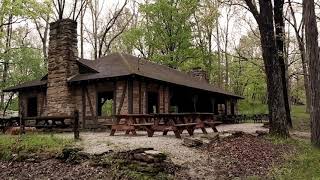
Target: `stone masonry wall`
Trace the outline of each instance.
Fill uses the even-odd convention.
[[[64,19],[50,24],[50,37],[49,41],[48,62],[48,73],[47,96],[47,115],[71,115],[75,108],[75,105],[72,92],[67,83],[67,79],[75,75],[79,72],[78,67],[76,62],[77,54],[77,24],[74,20]]]

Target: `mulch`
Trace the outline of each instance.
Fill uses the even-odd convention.
[[[278,165],[284,162],[284,158],[285,154],[292,154],[295,148],[290,145],[282,144],[275,144],[268,140],[262,137],[257,137],[249,134],[245,134],[238,137],[229,137],[211,144],[209,146],[206,150],[215,157],[216,161],[213,165],[216,170],[217,176],[221,179],[232,179],[237,177],[242,178],[253,176],[266,177],[274,165]]]
[[[93,167],[88,164],[84,163],[76,165],[62,162],[56,159],[48,159],[48,160],[37,162],[10,162],[0,161],[0,179],[4,180],[11,179],[27,180],[32,179],[71,179],[78,180],[84,179],[82,180],[93,179],[110,179],[110,174],[108,178],[108,173],[107,169],[100,167]]]

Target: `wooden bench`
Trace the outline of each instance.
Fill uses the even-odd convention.
[[[213,122],[209,121],[204,121],[203,123],[208,126],[212,128],[214,132],[218,132],[217,128],[215,127],[222,124],[224,123],[220,121],[211,121]]]
[[[182,134],[183,130],[187,130],[190,136],[192,136],[194,134],[194,130],[197,125],[197,123],[183,123],[179,124],[174,124],[170,126],[170,125],[163,129],[163,135],[167,135],[168,131],[173,131],[176,137],[177,138],[181,138],[181,132]]]
[[[110,136],[114,136],[115,132],[118,131],[123,131],[127,132],[124,134],[129,134],[131,131],[133,135],[136,135],[135,127],[133,125],[123,124],[113,124],[111,127],[111,129]]]
[[[154,123],[142,123],[138,124],[131,124],[138,129],[139,128],[141,128],[147,131],[148,137],[152,137],[154,134],[155,130],[153,129]]]

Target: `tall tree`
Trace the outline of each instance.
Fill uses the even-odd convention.
[[[290,109],[288,91],[288,76],[287,69],[288,71],[287,63],[285,63],[285,56],[284,58],[285,53],[285,49],[284,45],[285,39],[285,35],[284,30],[285,32],[284,14],[283,12],[284,0],[275,0],[274,3],[274,17],[275,29],[276,39],[277,57],[280,64],[281,72],[281,76],[283,88],[283,96],[285,105],[286,115],[288,126],[292,128],[292,123]]]
[[[288,18],[287,20],[292,27],[295,33],[295,37],[296,37],[300,53],[300,56],[302,64],[303,74],[304,80],[304,84],[306,100],[306,112],[309,113],[310,111],[310,105],[311,101],[310,96],[310,88],[308,66],[308,62],[306,58],[306,53],[304,39],[304,33],[303,26],[304,28],[303,17],[298,25],[298,23],[295,12],[291,0],[288,0],[288,4],[290,12],[292,18],[291,22]]]
[[[205,67],[204,67],[208,74],[212,82],[214,75],[221,73],[217,71],[213,71],[214,69],[214,55],[213,51],[214,43],[214,29],[219,27],[216,27],[217,23],[216,20],[219,18],[218,7],[219,4],[215,1],[217,0],[203,0],[199,2],[199,5],[193,16],[195,26],[192,26],[193,36],[194,42],[195,40],[196,45],[200,51],[199,56],[201,59]]]
[[[303,16],[305,23],[306,50],[306,54],[309,60],[310,81],[311,89],[311,112],[310,116],[311,122],[311,143],[317,147],[320,147],[320,70],[319,72],[320,64],[319,54],[318,37],[318,32],[316,19],[315,10],[314,0],[303,0]]]
[[[141,8],[142,13],[147,17],[148,21],[145,28],[149,29],[149,34],[146,34],[146,43],[151,45],[155,48],[155,52],[151,58],[160,63],[165,64],[169,66],[174,68],[178,68],[181,64],[185,62],[189,59],[193,57],[192,44],[192,38],[191,25],[189,19],[193,15],[198,3],[196,0],[159,0],[154,3],[150,4],[142,5]]]
[[[268,104],[270,120],[270,133],[274,135],[285,137],[289,136],[288,128],[287,123],[287,117],[284,94],[284,90],[282,78],[282,73],[281,64],[279,60],[278,50],[276,41],[275,32],[273,11],[274,9],[273,5],[271,0],[259,0],[260,11],[257,9],[258,5],[254,4],[252,0],[244,0],[257,22],[260,33],[261,40],[262,52],[267,80],[268,98]],[[282,8],[278,6],[274,8],[280,8]]]

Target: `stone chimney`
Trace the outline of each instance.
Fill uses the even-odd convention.
[[[208,73],[200,67],[196,67],[198,68],[194,68],[188,73],[190,74],[194,77],[200,80],[205,81],[209,83],[209,80]]]
[[[50,24],[50,33],[48,55],[48,72],[47,95],[47,114],[52,116],[61,115],[71,115],[75,108],[75,106],[73,102],[72,93],[67,83],[67,79],[79,73],[77,62],[76,62],[78,54],[77,47],[77,24],[75,21],[68,19],[63,19],[57,21]]]

